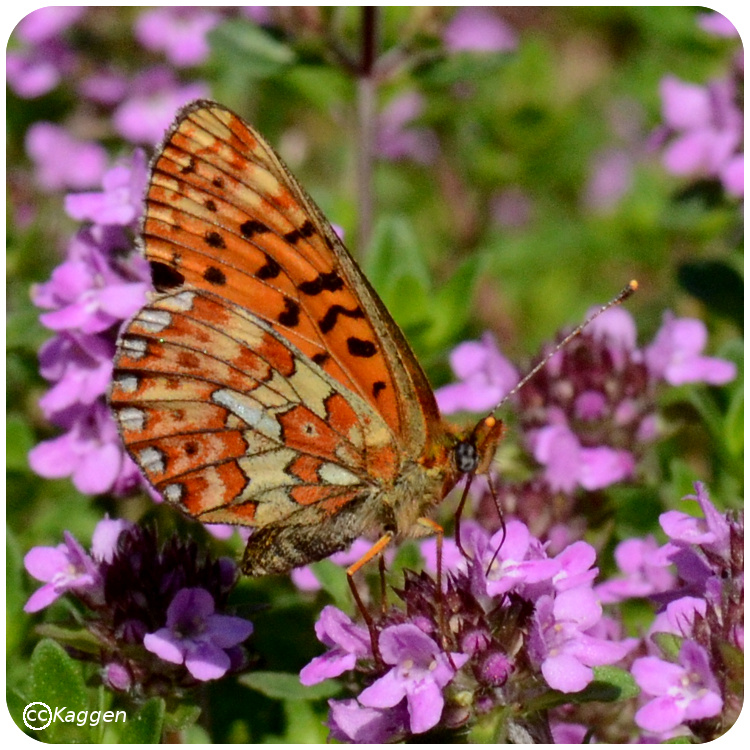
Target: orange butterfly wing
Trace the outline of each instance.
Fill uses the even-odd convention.
[[[181,110],[153,164],[142,231],[145,256],[151,262],[157,294],[126,328],[119,342],[110,401],[129,451],[164,498],[202,521],[252,525],[263,530],[252,537],[257,559],[254,572],[282,571],[341,549],[364,530],[393,526],[405,532],[426,505],[442,498],[444,485],[451,483],[444,428],[429,383],[402,334],[323,215],[264,139],[237,115],[212,101],[197,101]]]

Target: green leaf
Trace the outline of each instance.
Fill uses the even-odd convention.
[[[310,565],[310,568],[322,587],[332,598],[335,604],[341,608],[347,608],[349,604],[349,586],[346,579],[346,574],[340,565],[335,564],[330,560],[326,559],[317,562]]]
[[[64,714],[77,713],[87,710],[89,702],[80,664],[71,658],[60,645],[50,639],[44,639],[37,644],[31,656],[30,684],[28,693],[32,700],[44,702],[53,712],[64,709]],[[54,742],[74,741],[78,742],[85,741],[89,730],[85,727],[80,727],[74,722],[53,721],[44,732],[45,739]]]
[[[43,636],[63,645],[71,647],[88,654],[98,654],[101,649],[101,645],[94,635],[84,628],[67,628],[51,623],[43,623],[36,628],[37,632]]]
[[[743,455],[744,447],[744,388],[737,388],[732,397],[726,415],[724,429],[727,448],[732,456],[738,458]]]
[[[684,639],[676,635],[664,632],[657,632],[650,637],[658,647],[666,659],[676,661],[678,657],[680,649],[684,641]]]
[[[678,271],[678,279],[682,287],[705,304],[715,312],[733,321],[738,328],[743,327],[744,293],[744,284],[739,271],[723,261],[715,260],[703,260],[683,264]]]
[[[27,457],[29,451],[34,445],[34,436],[27,423],[23,420],[17,417],[9,416],[6,423],[6,470],[12,470],[28,472],[29,468]]]
[[[70,706],[72,710],[81,710],[87,707],[88,699],[80,664],[71,658],[60,645],[49,639],[44,639],[38,643],[31,656],[31,681],[30,694],[51,706]]]
[[[429,272],[421,253],[418,240],[411,223],[404,216],[385,216],[376,223],[366,261],[366,276],[384,298],[392,296],[392,291],[399,279],[410,278],[426,289],[430,287],[430,279]],[[386,303],[399,301],[387,299]]]
[[[187,703],[182,703],[174,711],[165,713],[164,718],[163,727],[164,731],[174,732],[183,730],[194,725],[200,716],[201,712],[201,708],[195,704]]]
[[[314,700],[332,697],[340,691],[340,684],[334,680],[328,680],[312,686],[304,686],[300,683],[298,675],[289,673],[256,671],[246,674],[240,677],[238,681],[242,684],[261,693],[270,698],[288,700]]]
[[[161,740],[165,714],[165,704],[162,698],[155,697],[148,700],[138,711],[135,715],[129,717],[122,730],[119,740],[120,744],[158,744]]]
[[[235,19],[222,24],[213,29],[208,35],[212,53],[211,64],[222,69],[222,73],[232,73],[244,79],[261,79],[273,77],[295,61],[295,52],[285,44],[278,41],[262,28],[244,19]]]
[[[352,79],[344,74],[340,69],[321,65],[300,65],[292,66],[284,75],[283,84],[292,90],[292,92],[305,100],[322,112],[329,112],[343,101],[351,100],[353,96]]]
[[[593,702],[613,702],[627,700],[638,695],[640,691],[631,674],[623,669],[610,666],[594,667],[594,679],[584,690],[574,693],[565,693],[555,690],[549,691],[533,701],[526,708],[531,711],[537,711],[571,703],[578,704]]]

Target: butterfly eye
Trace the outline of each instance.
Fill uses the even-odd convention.
[[[475,471],[479,462],[479,457],[476,448],[472,443],[465,441],[458,442],[454,449],[454,458],[459,472],[464,473],[471,473]]]

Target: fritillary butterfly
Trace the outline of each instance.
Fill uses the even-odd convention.
[[[395,536],[422,536],[432,523],[424,517],[452,489],[462,474],[487,471],[502,432],[502,424],[489,415],[464,435],[442,420],[431,387],[404,336],[324,216],[263,137],[230,109],[203,99],[181,109],[152,165],[141,237],[157,291],[124,330],[118,343],[110,402],[128,451],[166,501],[203,522],[254,526],[244,555],[243,570],[248,575],[283,573],[341,550],[362,534],[381,535],[373,550],[380,550]]]

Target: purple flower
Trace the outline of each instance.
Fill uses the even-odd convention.
[[[105,394],[111,380],[114,349],[113,342],[96,335],[79,334],[75,332],[64,332],[44,343],[39,352],[40,370],[43,377],[55,384],[39,401],[39,405],[47,419],[52,419],[58,414],[76,404],[90,405]]]
[[[327,653],[315,658],[300,671],[300,681],[304,686],[318,683],[326,679],[336,677],[354,668],[358,658],[372,658],[370,636],[366,629],[355,625],[347,615],[329,604],[323,609],[315,626],[316,635],[320,641],[330,649]]]
[[[727,518],[722,514],[718,512],[711,502],[704,485],[697,481],[695,485],[696,495],[688,495],[683,499],[697,501],[704,515],[703,519],[688,515],[679,511],[667,511],[660,516],[659,521],[662,528],[673,541],[700,546],[721,557],[728,554],[729,548],[730,527]]]
[[[476,546],[476,554],[473,566],[476,577],[477,569],[481,569],[487,596],[494,597],[499,596],[511,590],[520,591],[524,585],[537,584],[543,581],[549,581],[562,570],[560,560],[548,559],[540,542],[531,535],[525,524],[516,520],[511,520],[506,524],[505,534],[499,530],[488,540],[475,533],[471,538]]]
[[[645,360],[652,377],[663,379],[671,385],[678,385],[694,382],[704,382],[714,385],[724,384],[734,379],[736,375],[736,366],[730,361],[701,355],[707,342],[707,331],[704,323],[698,319],[676,318],[669,312],[665,312],[662,325],[653,342],[645,349]]]
[[[594,675],[591,667],[618,662],[633,646],[628,642],[615,642],[598,638],[585,632],[597,625],[602,616],[602,608],[592,590],[584,586],[558,593],[554,599],[548,595],[538,598],[530,642],[530,653],[541,667],[542,674],[550,687],[567,693],[580,691],[593,680]]]
[[[216,614],[214,599],[208,591],[202,588],[184,588],[177,593],[168,608],[166,626],[153,633],[146,634],[143,640],[145,648],[165,661],[178,664],[184,664],[194,678],[201,681],[217,679],[223,676],[231,667],[231,660],[226,651],[246,640],[253,631],[252,623],[239,617]]]
[[[95,562],[71,534],[65,530],[64,535],[65,543],[54,547],[34,547],[25,556],[24,565],[28,573],[38,580],[45,582],[43,586],[33,593],[24,607],[24,612],[33,613],[47,607],[67,591],[75,591],[96,602],[102,601],[102,582],[98,567]]]
[[[584,204],[593,210],[600,213],[606,213],[615,207],[629,190],[633,183],[633,159],[626,149],[618,148],[613,148],[601,152],[595,156],[585,191]]]
[[[57,437],[40,443],[29,452],[28,459],[33,471],[43,477],[52,479],[70,476],[77,489],[86,494],[98,494],[110,491],[120,483],[131,487],[138,475],[138,470],[130,459],[124,454],[114,421],[103,401],[98,401],[88,407],[77,407],[72,415],[68,410],[61,421],[68,431]]]
[[[644,597],[671,589],[675,583],[675,576],[669,569],[668,553],[663,547],[659,547],[652,535],[642,539],[629,539],[620,543],[615,550],[615,559],[620,569],[626,577],[609,579],[595,588],[596,594],[603,603],[615,603],[630,598]]]
[[[16,27],[15,32],[20,39],[31,44],[38,44],[54,38],[60,35],[68,28],[78,21],[87,11],[87,7],[75,6],[49,6],[32,11],[21,20]]]
[[[132,687],[134,683],[134,679],[127,667],[117,661],[113,661],[105,665],[102,671],[102,679],[105,685],[112,690],[122,692],[128,692]]]
[[[376,137],[376,150],[382,157],[390,160],[411,159],[422,164],[428,164],[433,162],[439,150],[439,145],[436,134],[428,128],[409,125],[412,121],[420,117],[424,109],[424,99],[419,93],[412,91],[399,95],[388,104],[379,116]]]
[[[676,175],[701,176],[721,176],[729,162],[741,147],[742,139],[742,114],[734,101],[735,83],[731,79],[711,81],[706,87],[684,82],[674,76],[667,76],[661,81],[662,112],[668,134],[675,134],[663,153],[663,161],[666,169]]]
[[[590,448],[582,447],[577,436],[566,425],[555,424],[528,433],[534,457],[544,466],[544,476],[552,489],[571,493],[578,485],[588,490],[600,489],[628,478],[632,475],[636,461],[629,451],[602,446]]]
[[[410,731],[415,734],[426,732],[439,723],[444,703],[442,689],[453,679],[454,670],[447,656],[432,639],[415,625],[408,623],[386,627],[379,636],[379,647],[385,664],[392,665],[392,669],[360,693],[359,702],[364,706],[374,708],[392,708],[406,698],[410,721]],[[468,659],[468,655],[458,653],[451,653],[453,664],[458,670]]]
[[[515,50],[519,44],[515,31],[508,26],[504,20],[487,7],[466,7],[458,10],[447,25],[443,33],[443,40],[447,49],[453,52],[467,51],[472,52],[509,52]]]
[[[33,287],[32,296],[36,306],[44,308],[52,308],[53,312],[40,314],[42,324],[54,331],[75,330],[88,334],[100,333],[130,317],[143,305],[148,287],[147,283],[126,281],[111,267],[108,256],[108,232],[101,227],[94,227],[89,230],[82,231],[72,240],[68,259],[53,271],[50,281]]]
[[[668,603],[664,611],[657,615],[649,630],[649,634],[657,632],[664,632],[683,637],[692,636],[696,615],[705,617],[707,609],[707,603],[705,599],[689,596],[685,596]]]
[[[78,89],[81,95],[87,99],[107,107],[111,107],[119,103],[126,96],[128,89],[127,77],[122,73],[115,70],[100,70],[81,80],[78,85]]]
[[[520,188],[511,186],[495,194],[491,200],[490,209],[493,221],[502,229],[522,229],[530,223],[534,210],[534,205],[528,193]]]
[[[393,707],[381,709],[362,706],[356,699],[329,700],[330,710],[328,724],[331,731],[331,738],[345,742],[376,744],[393,742],[407,735],[410,720],[405,701]]]
[[[698,16],[698,22],[699,26],[709,33],[720,37],[738,39],[739,34],[732,22],[720,13],[716,12],[705,14]]]
[[[481,411],[495,407],[519,380],[518,373],[511,363],[501,354],[491,333],[485,333],[480,341],[470,341],[460,344],[451,352],[450,359],[452,369],[455,375],[461,382],[447,385],[437,389],[435,393],[441,412],[448,414],[464,410],[471,411]]]
[[[106,168],[108,159],[106,150],[97,143],[80,141],[72,137],[66,129],[50,122],[38,121],[28,129],[25,140],[26,152],[35,164],[35,176],[39,185],[46,191],[53,191],[65,188],[84,189],[98,184]]]
[[[635,713],[635,722],[645,730],[658,733],[668,732],[684,722],[713,717],[721,712],[723,704],[718,684],[711,670],[707,653],[702,647],[692,641],[686,640],[680,649],[677,664],[665,661],[656,657],[647,657],[636,659],[632,667],[632,674],[640,688],[648,695],[655,696]]]
[[[589,544],[583,541],[577,541],[564,548],[554,559],[560,565],[559,569],[553,576],[552,581],[556,591],[561,592],[573,588],[589,585],[596,577],[598,573],[598,568],[593,567],[596,560],[596,550]]]
[[[184,67],[197,65],[205,61],[210,52],[207,40],[207,33],[217,25],[221,20],[219,15],[204,8],[194,7],[162,7],[148,10],[141,13],[136,20],[134,32],[137,39],[146,49],[155,52],[164,52],[168,60],[177,67]]]
[[[133,523],[124,519],[111,519],[106,515],[97,525],[93,533],[92,538],[91,552],[93,557],[98,561],[109,563],[111,562],[117,550],[117,543],[121,533],[129,530],[135,527]]]
[[[165,68],[153,68],[136,77],[131,83],[131,95],[119,105],[113,114],[113,124],[116,131],[129,141],[136,143],[156,144],[161,141],[167,128],[173,120],[178,108],[195,99],[208,97],[209,93],[208,86],[202,82],[196,82],[181,86],[171,71]]]
[[[143,199],[148,177],[148,172],[145,154],[141,149],[136,149],[131,158],[130,164],[120,164],[107,171],[103,176],[102,182],[103,192],[72,194],[67,195],[65,201],[65,210],[70,217],[79,221],[89,221],[100,224],[125,226],[132,225],[140,217],[143,206]]]

